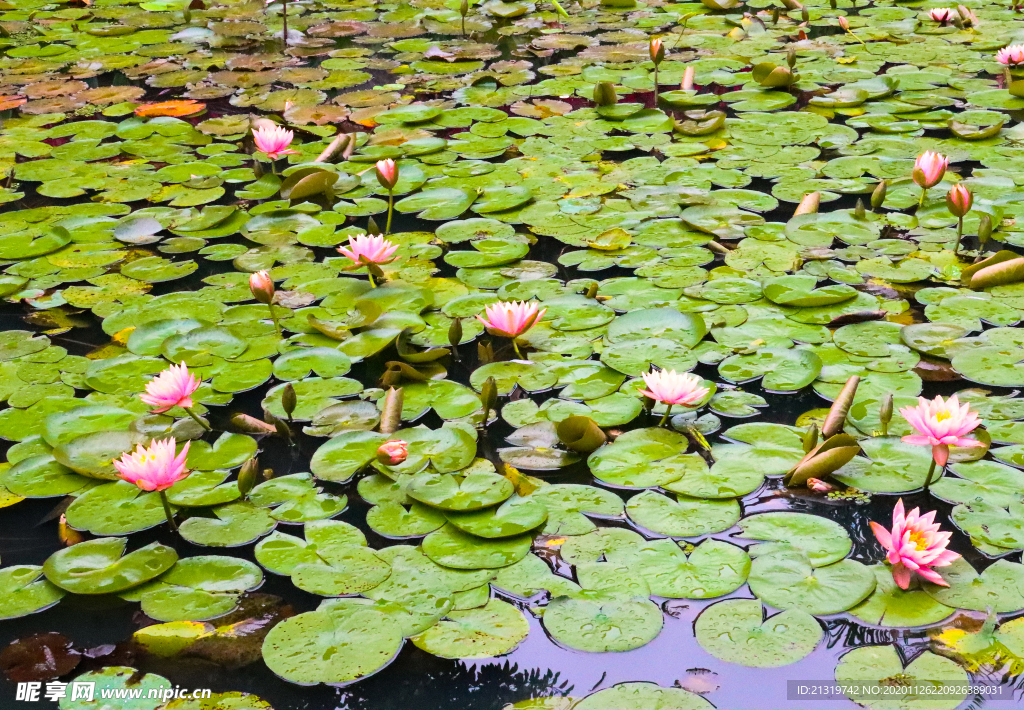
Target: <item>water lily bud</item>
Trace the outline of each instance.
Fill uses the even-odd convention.
[[[885,200],[887,191],[887,182],[884,180],[880,180],[873,191],[871,197],[871,202],[872,208],[877,209],[881,207]]]
[[[829,0],[830,2],[830,8],[833,9],[837,9],[837,0]]]
[[[290,420],[297,405],[297,396],[291,381],[284,386],[282,393],[282,407]]]
[[[608,82],[599,82],[594,86],[593,99],[596,106],[610,106],[616,104],[617,100],[617,96],[612,83]]]
[[[806,23],[810,21],[809,10],[805,7],[801,9],[801,18],[802,22]]]
[[[490,412],[496,408],[498,396],[496,382],[493,377],[488,377],[482,385],[481,390],[480,398],[484,408],[484,424],[490,416]]]
[[[891,421],[893,413],[893,402],[894,398],[891,393],[885,396],[880,406],[880,420],[883,436],[888,436],[888,426]]]
[[[242,466],[239,472],[237,483],[238,489],[244,499],[256,484],[260,472],[257,459],[254,457],[247,460]]]
[[[684,73],[680,88],[682,90],[693,90],[694,86],[695,70],[693,66],[688,66]]]
[[[847,18],[844,16],[840,16],[837,21],[840,28],[847,32],[850,30],[850,25]]]
[[[390,466],[395,466],[400,464],[406,460],[408,455],[407,443],[402,440],[390,440],[381,445],[377,451],[377,460],[382,464]]]
[[[273,281],[265,269],[250,275],[249,280],[250,290],[257,301],[266,305],[270,305],[273,300],[275,291]]]
[[[382,233],[382,231],[372,216],[368,218],[367,227],[367,234],[371,235],[380,234]]]
[[[856,204],[855,208],[854,215],[856,219],[861,220],[865,219],[866,215],[866,210],[865,205],[862,198],[858,198]]]
[[[400,387],[396,388],[392,387],[386,393],[383,404],[381,408],[381,415],[379,427],[379,431],[384,434],[391,434],[399,429],[401,422],[401,417],[404,405],[404,390]]]
[[[469,5],[468,0],[462,0],[460,7],[460,14],[464,19],[468,14],[469,9]]]
[[[657,67],[664,59],[665,55],[665,49],[662,40],[659,38],[651,38],[649,46],[649,54],[652,61]]]
[[[488,364],[494,360],[494,351],[492,346],[489,342],[485,343],[482,341],[478,341],[478,359],[481,364]]]
[[[595,282],[588,287],[586,292],[585,297],[589,299],[596,299],[598,294],[599,288],[599,283]]]
[[[951,214],[959,218],[965,216],[971,209],[973,202],[973,196],[969,189],[960,182],[951,188],[946,197],[947,208]]]
[[[805,453],[808,453],[814,449],[818,442],[819,430],[817,424],[810,424],[802,439],[802,445]]]
[[[64,545],[69,547],[84,541],[84,536],[76,530],[70,527],[67,523],[65,514],[61,514],[59,521],[58,532],[59,539]]]
[[[448,332],[448,342],[453,348],[458,346],[461,342],[463,335],[463,328],[461,318],[454,318],[450,326]]]
[[[381,186],[390,192],[397,184],[399,177],[399,170],[397,164],[391,159],[379,160],[375,165],[376,177]]]
[[[808,488],[817,492],[829,492],[835,489],[833,486],[817,478],[807,478],[806,484]]]
[[[797,60],[796,49],[790,45],[787,49],[787,63],[790,68],[794,68]]]
[[[773,7],[771,15],[771,21],[773,25],[777,24],[780,18],[781,14],[780,8],[776,7]]]
[[[992,221],[990,215],[983,213],[979,220],[978,235],[980,246],[984,246],[991,236],[993,228]]]
[[[813,213],[817,213],[820,205],[821,192],[817,191],[805,194],[801,201],[794,212],[794,216]]]

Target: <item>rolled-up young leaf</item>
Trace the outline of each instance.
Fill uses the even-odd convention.
[[[834,401],[821,429],[821,436],[826,440],[842,431],[850,408],[852,406],[860,378],[855,375],[849,378],[841,391]]]
[[[589,453],[594,451],[606,442],[607,437],[602,429],[590,417],[573,415],[566,418],[556,424],[556,432],[561,443],[569,449],[581,453]]]
[[[395,388],[391,387],[386,393],[383,406],[381,412],[381,416],[379,428],[380,433],[386,434],[390,434],[396,431],[400,428],[404,397],[403,388]]]

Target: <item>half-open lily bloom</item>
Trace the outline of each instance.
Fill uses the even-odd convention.
[[[140,395],[140,400],[156,408],[151,411],[157,414],[163,413],[176,406],[187,408],[194,406],[191,396],[198,388],[201,382],[188,369],[184,361],[179,366],[172,365],[147,383],[145,393]]]
[[[382,463],[393,466],[400,464],[406,460],[408,455],[407,443],[402,440],[390,440],[381,445],[377,451],[378,460]]]
[[[398,247],[382,235],[373,236],[363,234],[350,237],[348,247],[337,247],[338,251],[352,261],[355,266],[360,266],[366,263],[384,264],[393,260],[393,256]]]
[[[185,465],[190,443],[186,442],[179,454],[175,455],[176,441],[174,437],[152,442],[148,448],[139,444],[134,452],[124,452],[119,460],[115,460],[113,464],[122,479],[134,484],[144,491],[164,491],[189,475]]]
[[[391,159],[378,160],[375,166],[376,174],[378,180],[383,187],[388,190],[393,190],[398,181],[398,169],[396,163]]]
[[[941,181],[948,166],[948,157],[930,150],[917,157],[913,171],[913,179],[916,184],[924,189],[928,189],[935,186]]]
[[[917,407],[903,407],[899,412],[915,430],[920,433],[902,437],[902,442],[919,445],[931,445],[934,459],[938,466],[944,467],[948,459],[950,446],[971,447],[984,446],[983,442],[965,436],[981,425],[978,414],[970,410],[969,404],[960,404],[956,395],[944,401],[941,395],[930,401],[920,396]]]
[[[294,137],[294,132],[277,125],[273,126],[263,126],[253,131],[254,140],[258,149],[266,154],[272,160],[276,160],[283,155],[298,154],[298,151],[289,149]]]
[[[901,498],[893,510],[893,523],[891,531],[872,520],[871,527],[876,537],[887,552],[887,559],[893,565],[892,572],[894,580],[901,589],[908,589],[912,576],[915,572],[927,580],[941,586],[949,586],[933,568],[948,566],[961,556],[947,549],[950,533],[941,531],[939,524],[934,522],[935,510],[921,516],[917,507],[905,515],[904,505]]]
[[[951,10],[947,8],[934,8],[929,11],[930,18],[934,21],[944,25],[951,19]]]
[[[492,335],[514,338],[528,331],[546,313],[546,309],[539,310],[539,304],[535,302],[504,302],[500,301],[486,307],[484,316],[476,315],[478,319]]]
[[[640,393],[665,404],[690,406],[700,402],[709,392],[708,388],[703,387],[703,379],[690,373],[678,373],[674,370],[661,370],[641,375],[649,390],[640,390]]]
[[[997,52],[996,58],[998,62],[1008,66],[1015,66],[1024,63],[1024,45],[1018,44],[1008,46],[1001,49]]]

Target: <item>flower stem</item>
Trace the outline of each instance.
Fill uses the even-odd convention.
[[[166,491],[162,490],[159,493],[166,517],[172,531],[177,532],[178,528],[175,522],[166,493]]]
[[[287,14],[288,0],[283,0],[282,5],[283,31],[283,42],[285,49],[288,45],[288,21]]]
[[[274,311],[272,303],[268,303],[268,308],[278,336],[279,338],[283,338],[283,333],[278,317]]]
[[[392,190],[389,190],[388,209],[385,232],[386,235],[390,235],[391,231],[392,216],[393,208],[393,195]]]
[[[512,343],[513,347],[518,359],[522,359],[522,355],[517,343],[515,337],[512,337]]]
[[[925,491],[928,491],[932,482],[933,477],[937,467],[937,463],[933,457],[926,480],[924,488]]]
[[[959,256],[959,251],[960,251],[963,229],[963,216],[960,216],[958,220],[957,236],[957,240],[954,252],[955,256]]]
[[[672,410],[673,405],[668,403],[667,409],[665,413],[661,419],[658,426],[664,426],[668,420]]]
[[[658,105],[659,93],[658,66],[659,65],[655,64],[654,71],[654,108],[657,109]]]
[[[183,407],[184,410],[190,417],[207,431],[212,431],[211,427],[194,413],[191,408]]]
[[[919,200],[919,206],[918,204],[919,210],[923,205],[927,192],[927,188],[922,188],[922,192],[921,196]]]

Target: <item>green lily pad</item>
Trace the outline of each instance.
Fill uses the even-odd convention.
[[[479,537],[491,539],[512,537],[535,529],[545,523],[548,514],[546,506],[530,497],[513,496],[495,508],[466,512],[447,511],[445,516],[450,523],[462,531]]]
[[[810,614],[800,609],[789,609],[765,619],[764,609],[759,600],[733,599],[720,602],[709,607],[702,612],[695,623],[695,633],[698,643],[709,653],[719,659],[746,667],[761,668],[775,668],[793,664],[810,654],[822,639],[825,633],[818,621]]]
[[[38,566],[23,565],[9,567],[0,569],[0,619],[13,619],[46,610],[60,601],[66,593],[43,577],[43,568]]]
[[[244,502],[235,502],[210,509],[212,517],[191,517],[179,526],[179,532],[183,538],[195,544],[218,547],[235,547],[251,543],[273,530],[277,522],[268,511]]]
[[[822,567],[812,567],[808,557],[797,549],[781,549],[754,559],[748,581],[752,592],[768,605],[781,609],[800,609],[815,615],[833,614],[852,608],[868,597],[875,588],[876,581],[872,569],[852,560],[842,560]]]
[[[967,672],[952,660],[926,651],[905,666],[895,645],[859,647],[844,655],[835,669],[835,677],[849,699],[874,710],[951,710],[959,706],[967,696],[966,687],[969,682]],[[899,678],[903,682],[893,683],[893,678]]]
[[[511,565],[525,557],[530,549],[532,538],[529,534],[493,539],[482,538],[463,532],[450,524],[424,538],[423,551],[428,557],[439,565],[464,570],[495,569]]]
[[[559,643],[569,648],[592,652],[627,651],[642,647],[651,641],[660,633],[663,623],[662,613],[658,606],[646,599],[605,600],[598,597],[594,599],[559,597],[553,600],[545,607],[543,621],[545,630]]]
[[[694,537],[722,531],[732,527],[740,518],[740,506],[734,499],[718,500],[707,500],[678,496],[675,501],[668,497],[649,490],[634,496],[626,502],[626,512],[632,522],[638,526],[658,534],[676,537]]]
[[[887,627],[911,627],[931,625],[949,617],[956,610],[937,601],[920,589],[903,590],[898,587],[893,579],[891,569],[884,564],[872,566],[877,582],[875,590],[865,601],[850,610],[851,614],[867,623]]]
[[[121,592],[154,579],[173,566],[179,557],[172,548],[153,543],[125,555],[127,538],[100,538],[80,543],[59,551],[50,556],[43,565],[43,571],[49,581],[62,589],[78,594],[105,594]]]
[[[752,515],[738,522],[742,532],[737,536],[748,539],[770,541],[753,546],[749,551],[752,556],[759,556],[779,550],[792,548],[803,552],[814,565],[827,565],[845,558],[852,549],[852,542],[846,530],[839,523],[822,516],[786,511],[781,511]]]
[[[658,539],[639,545],[609,551],[606,556],[609,561],[627,564],[648,583],[651,593],[662,597],[701,599],[719,597],[734,591],[744,583],[750,568],[750,557],[740,548],[718,540],[708,539],[702,542],[687,555],[674,540]]]
[[[528,634],[530,626],[520,610],[504,601],[493,599],[480,608],[449,612],[446,618],[427,631],[410,639],[417,647],[437,657],[454,659],[479,658],[490,658],[510,653]]]

